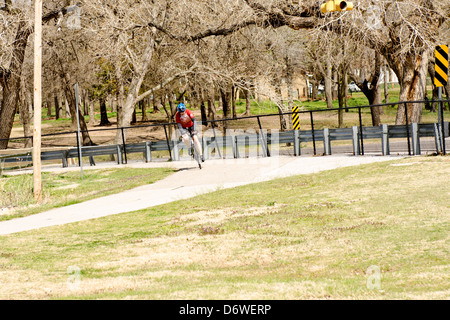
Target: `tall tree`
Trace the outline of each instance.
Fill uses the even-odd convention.
[[[31,6],[18,7],[13,1],[6,1],[4,6],[0,8],[0,13],[5,13],[1,16],[8,22],[1,24],[0,34],[5,33],[12,36],[9,43],[4,44],[5,52],[1,52],[0,63],[0,82],[3,88],[3,95],[2,102],[0,106],[0,149],[6,149],[8,145],[8,140],[10,136],[18,103],[22,70],[29,36],[33,33],[34,28],[31,24]],[[47,23],[55,19],[68,13],[67,3],[55,5],[53,2],[53,7],[47,11],[42,18],[43,23]],[[14,30],[13,34],[10,30]]]

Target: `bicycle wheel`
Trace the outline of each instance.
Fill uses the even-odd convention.
[[[201,160],[198,152],[197,151],[196,147],[194,145],[194,155],[195,159],[197,162],[200,169],[202,169]]]
[[[202,169],[201,160],[199,154],[199,153],[196,147],[192,137],[191,138],[191,152],[192,156],[197,162],[200,169]]]

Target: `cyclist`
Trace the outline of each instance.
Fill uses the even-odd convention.
[[[188,133],[192,136],[195,146],[200,156],[202,162],[204,162],[204,158],[202,153],[202,149],[198,138],[196,129],[197,125],[194,115],[191,110],[187,109],[183,103],[179,103],[177,107],[177,112],[175,118],[176,122],[182,138],[187,147],[189,148],[189,138]]]

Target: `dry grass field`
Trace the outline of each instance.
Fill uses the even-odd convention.
[[[285,178],[201,195],[187,201],[180,201],[139,211],[71,224],[4,236],[0,236],[0,299],[227,299],[380,299],[447,300],[450,296],[449,258],[450,211],[448,178],[450,174],[450,159],[446,157],[411,157],[406,159],[339,169],[313,174]]]

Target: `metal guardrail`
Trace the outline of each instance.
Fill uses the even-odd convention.
[[[320,130],[315,129],[313,113],[336,111],[343,111],[339,108],[297,111],[299,114],[310,114],[311,130],[296,131],[289,131],[278,134],[281,139],[279,143],[294,143],[294,155],[300,155],[300,143],[313,141],[314,154],[318,154],[316,143],[320,141],[324,142],[324,154],[331,154],[330,142],[338,140],[353,140],[354,154],[364,155],[364,139],[370,139],[374,137],[388,139],[389,137],[406,138],[408,146],[408,154],[417,153],[417,141],[424,136],[435,136],[436,152],[445,153],[445,141],[444,136],[448,136],[448,123],[444,124],[443,108],[439,108],[441,112],[438,116],[438,122],[431,124],[409,124],[397,126],[363,127],[361,110],[367,108],[405,104],[405,118],[408,119],[406,104],[417,103],[450,102],[450,100],[438,101],[412,101],[366,106],[347,107],[348,110],[357,109],[359,125],[351,128],[329,129],[325,128]],[[114,130],[122,130],[122,144],[101,146],[82,146],[82,155],[89,157],[91,165],[95,165],[94,156],[103,155],[117,155],[117,164],[127,163],[127,154],[134,153],[143,153],[145,161],[152,161],[152,151],[168,151],[170,160],[177,160],[177,155],[184,145],[170,139],[167,132],[167,127],[177,123],[170,123],[143,125],[128,127],[89,130],[89,132]],[[261,118],[279,116],[279,114],[272,114],[249,116],[203,121],[204,125],[211,124],[214,136],[213,138],[202,138],[203,148],[211,148],[213,143],[220,156],[220,147],[232,146],[237,152],[243,138],[249,141],[258,141],[264,149],[265,156],[271,156],[269,145],[273,143],[271,134],[265,132],[261,124]],[[218,138],[215,131],[216,123],[250,119],[257,119],[259,130],[259,134],[254,137],[247,135],[243,137],[235,136],[235,143],[230,142],[227,137]],[[156,127],[163,127],[166,140],[156,141],[150,141],[134,144],[126,144],[123,131],[129,129]],[[68,158],[79,158],[78,148],[70,148],[65,150],[45,151],[41,154],[42,160],[61,160],[64,167],[68,166]],[[27,153],[5,156],[0,156],[0,172],[2,169],[1,162],[21,162],[32,161],[31,151]],[[72,134],[77,134],[77,131],[60,133],[44,134],[43,137]],[[383,142],[383,155],[388,152],[389,143]],[[33,137],[10,138],[9,140],[28,139]],[[292,111],[282,115],[293,115]]]
[[[420,139],[424,137],[434,137],[436,153],[444,153],[440,136],[440,129],[438,123],[428,124],[418,124],[414,123],[408,126],[404,125],[382,125],[378,127],[365,127],[361,130],[356,125],[350,128],[311,130],[295,130],[280,132],[267,132],[263,129],[260,133],[235,134],[223,136],[204,136],[200,138],[205,158],[210,159],[211,152],[216,151],[220,158],[225,157],[240,158],[241,155],[250,156],[249,147],[256,147],[256,153],[264,157],[269,157],[275,155],[273,144],[292,144],[294,156],[300,156],[302,152],[301,143],[314,142],[323,142],[323,155],[331,155],[331,141],[352,140],[353,155],[364,155],[364,148],[363,139],[380,139],[381,155],[390,155],[390,139],[407,138],[411,137],[412,141],[408,146],[412,145],[412,150],[408,149],[408,155],[421,155]],[[170,160],[178,161],[182,150],[188,150],[182,140],[159,140],[126,145],[125,149],[123,145],[89,146],[82,147],[82,153],[84,157],[89,157],[91,166],[95,165],[94,156],[115,155],[117,164],[127,164],[126,154],[141,153],[145,162],[152,162],[152,152],[157,151],[167,152]],[[63,167],[68,167],[68,159],[80,157],[76,147],[64,150],[46,151],[41,153],[41,161],[60,160]],[[0,175],[2,171],[2,163],[18,163],[32,162],[31,152],[14,155],[0,156]],[[444,136],[448,138],[450,129],[449,122],[444,122]],[[24,168],[21,166],[8,169]]]

